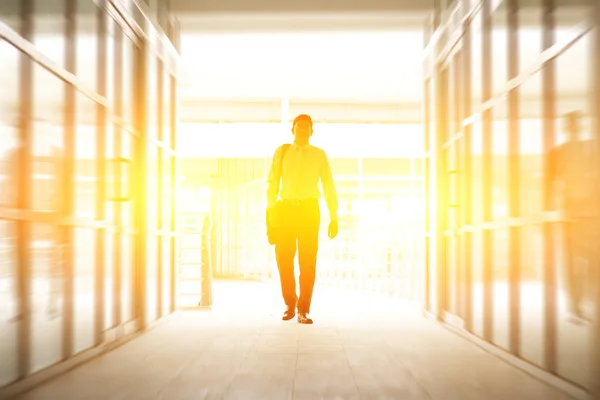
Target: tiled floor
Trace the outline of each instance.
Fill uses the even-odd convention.
[[[313,302],[314,325],[300,325],[295,321],[281,322],[280,298],[276,284],[238,283],[217,283],[214,292],[217,303],[212,311],[181,312],[172,319],[122,347],[94,360],[20,397],[24,399],[214,399],[400,399],[489,400],[566,399],[570,398],[422,317],[417,309],[397,300],[318,287]]]

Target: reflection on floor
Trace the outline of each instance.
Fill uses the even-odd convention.
[[[170,320],[129,343],[19,397],[23,399],[285,399],[472,399],[565,399],[569,397],[489,354],[432,322],[422,318],[418,309],[400,300],[375,295],[322,287],[316,288],[311,315],[315,325],[300,325],[294,320],[286,322],[280,320],[282,309],[278,286],[273,283],[217,282],[214,287],[215,306],[212,311],[181,311]]]

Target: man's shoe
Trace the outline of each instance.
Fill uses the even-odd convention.
[[[287,306],[283,316],[282,319],[283,320],[288,321],[286,320],[291,320],[295,315],[295,307]]]
[[[313,321],[307,315],[307,313],[298,313],[298,323],[305,324],[313,324]]]

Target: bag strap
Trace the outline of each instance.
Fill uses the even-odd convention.
[[[286,153],[290,146],[290,144],[285,144],[282,146],[282,150],[280,160],[280,172],[281,178],[283,175],[283,161]]]

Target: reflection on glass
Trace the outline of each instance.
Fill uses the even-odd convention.
[[[113,327],[114,315],[114,301],[115,281],[113,264],[114,262],[114,235],[107,233],[105,236],[105,250],[104,254],[105,260],[104,264],[105,268],[105,291],[104,296],[105,306],[105,312],[104,329],[109,329]]]
[[[172,118],[171,107],[171,74],[166,70],[164,71],[163,86],[163,117],[162,140],[166,146],[170,147],[172,142],[171,137],[172,134],[171,129]]]
[[[78,92],[77,97],[78,122],[76,136],[76,148],[75,171],[76,180],[75,185],[75,213],[77,217],[92,219],[96,219],[96,181],[97,177],[96,162],[97,153],[96,142],[97,130],[95,125],[96,103]]]
[[[157,67],[158,61],[154,58],[148,58],[148,65],[147,100],[148,109],[152,111],[148,113],[148,133],[150,139],[158,140],[158,127],[160,119],[159,113],[163,110],[158,110],[158,80]]]
[[[0,220],[0,333],[0,360],[0,386],[7,384],[18,378],[17,351],[17,336],[18,332],[17,328],[16,317],[18,312],[17,303],[17,269],[16,222]]]
[[[64,284],[63,267],[65,246],[61,244],[60,239],[62,230],[56,226],[35,224],[30,224],[30,238],[29,249],[31,260],[31,314],[32,320],[31,324],[32,372],[36,372],[61,360],[62,356],[63,322],[63,316],[62,312],[64,299],[62,289]]]
[[[19,14],[20,4],[22,0],[4,0],[0,2],[0,20],[5,24],[15,31],[19,33],[21,23],[21,19],[19,18]]]
[[[96,2],[87,0],[76,0],[77,20],[77,44],[76,55],[77,53],[76,67],[77,75],[89,89],[97,90],[97,47],[98,43],[97,38],[97,7]]]
[[[552,209],[561,212],[563,221],[557,225],[553,237],[555,249],[558,284],[558,374],[581,385],[588,385],[591,377],[590,372],[589,357],[592,329],[591,325],[593,292],[591,285],[592,258],[598,247],[598,229],[594,223],[596,199],[593,191],[597,161],[593,149],[591,118],[591,103],[588,94],[592,83],[589,56],[589,37],[583,37],[556,60],[558,93],[556,130],[558,135],[555,146],[550,153],[550,178],[552,183],[551,196]]]
[[[541,74],[538,73],[530,78],[521,88],[519,128],[520,132],[519,143],[519,173],[520,205],[521,215],[539,214],[543,208],[543,175],[544,171],[543,144],[543,128],[541,115],[542,107],[542,97]]]
[[[483,235],[479,230],[473,233],[471,242],[472,244],[471,252],[472,268],[472,285],[471,289],[472,301],[472,333],[480,337],[484,337],[484,301],[483,290],[484,286],[483,273],[483,265],[484,261],[483,252]]]
[[[161,153],[163,158],[162,167],[162,191],[160,194],[162,197],[162,229],[168,231],[171,229],[171,210],[173,198],[172,193],[172,179],[171,175],[172,171],[172,165],[173,157],[163,151]]]
[[[508,79],[508,70],[507,66],[508,54],[507,27],[507,2],[503,1],[494,12],[492,18],[492,30],[491,37],[493,53],[492,71],[492,92],[494,97],[504,93],[506,89],[506,83]],[[477,70],[482,70],[481,65],[479,65]]]
[[[74,324],[75,328],[74,341],[74,352],[77,353],[92,347],[94,344],[94,329],[95,299],[94,295],[95,285],[95,231],[91,229],[77,228],[74,235],[74,257],[75,261],[74,270],[75,281],[74,300]]]
[[[148,322],[154,321],[157,317],[157,303],[158,299],[157,282],[158,265],[157,261],[158,243],[157,237],[153,231],[147,235],[148,244],[147,245],[146,272],[147,276],[146,283],[146,302]]]
[[[122,80],[123,84],[121,87],[123,98],[123,113],[122,117],[127,129],[132,130],[133,128],[133,116],[134,110],[133,105],[135,104],[134,91],[134,67],[135,69],[134,58],[135,54],[134,52],[135,46],[127,36],[123,35],[123,51]]]
[[[133,300],[133,287],[134,283],[133,278],[133,253],[134,237],[126,234],[127,235],[123,235],[122,260],[122,285],[121,289],[122,301],[122,321],[127,322],[132,320],[134,315],[133,310],[134,305]]]
[[[493,210],[492,214],[494,219],[501,219],[509,216],[509,206],[508,143],[509,135],[506,108],[506,103],[502,102],[493,109],[492,142],[492,161],[493,181],[492,194]]]
[[[543,278],[543,257],[544,251],[542,230],[540,226],[529,226],[521,228],[520,245],[520,294],[521,298],[520,307],[520,321],[521,327],[520,336],[521,356],[525,359],[542,367],[544,366],[544,316],[545,312]]]
[[[540,44],[543,38],[542,20],[543,16],[543,0],[529,0],[526,6],[519,7],[518,16],[519,31],[518,34],[518,44],[519,50],[518,54],[519,64],[519,72],[523,73],[531,69],[532,67],[537,65],[540,52]]]
[[[64,150],[63,112],[64,106],[63,102],[65,89],[65,83],[40,66],[36,64],[33,70],[36,86],[43,89],[34,91],[33,119],[32,180],[32,208],[38,210],[50,210],[60,212],[64,203],[64,199],[60,191],[64,180],[63,171]]]
[[[477,110],[482,101],[482,16],[481,18],[482,12],[478,11],[475,15],[469,27],[471,34],[471,74],[472,102],[473,110]]]
[[[41,52],[59,67],[64,67],[65,44],[66,44],[64,32],[65,21],[66,1],[33,0],[34,19],[33,28],[34,32],[32,42]],[[36,85],[35,88],[45,88],[44,86]]]
[[[492,259],[493,277],[493,342],[498,346],[508,350],[509,346],[510,317],[509,312],[509,285],[508,281],[509,267],[509,248],[508,243],[509,233],[507,229],[501,229],[492,232],[492,249],[493,255]]]
[[[38,84],[44,89],[34,91],[34,109],[32,163],[33,178],[32,183],[32,208],[38,210],[52,210],[60,213],[65,202],[61,190],[65,178],[63,171],[64,152],[63,105],[65,86],[64,82],[51,74],[40,66],[34,65],[34,75]]]
[[[162,311],[163,315],[167,315],[170,311],[171,297],[171,268],[172,264],[171,260],[172,250],[172,241],[170,237],[164,237],[162,241],[162,267],[163,271],[162,275],[163,283],[162,281],[163,294]]]
[[[2,68],[0,68],[0,83],[4,93],[0,98],[0,210],[10,208],[17,208],[17,197],[19,177],[18,160],[19,153],[18,128],[18,61],[19,52],[12,46],[0,39],[0,59],[2,59]],[[18,270],[17,253],[17,223],[0,219],[0,361],[0,387],[18,379],[17,338],[18,333],[16,319],[18,311],[17,306],[17,274]],[[9,6],[16,7],[15,3],[10,1],[0,7],[0,14],[4,13]]]
[[[477,224],[483,221],[483,163],[483,139],[482,124],[480,120],[477,120],[472,123],[471,146],[470,152],[471,156],[471,213],[473,224]],[[484,304],[483,289],[484,285],[483,274],[484,255],[483,254],[483,236],[481,231],[475,231],[472,236],[471,262],[472,268],[472,305],[473,321],[472,325],[473,333],[483,338],[484,333]]]
[[[115,86],[115,31],[120,31],[120,27],[115,22],[112,18],[108,18],[106,34],[107,36],[106,69],[106,82],[107,84],[106,97],[111,108],[114,103],[116,87]]]

